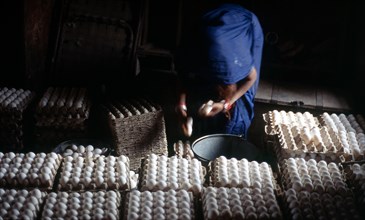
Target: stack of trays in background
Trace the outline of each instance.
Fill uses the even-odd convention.
[[[6,88],[0,88],[0,148],[1,148],[7,151],[17,151],[21,150],[24,146],[26,137],[25,134],[27,129],[28,121],[30,119],[28,111],[31,101],[34,99],[35,95],[34,93],[28,90],[19,89],[11,88],[10,89]]]
[[[54,145],[68,139],[84,137],[87,132],[89,115],[91,106],[91,102],[86,88],[49,87],[39,101],[36,107],[35,112],[36,138],[36,143],[42,146],[49,147],[49,145]]]
[[[145,99],[138,98],[138,99],[121,100],[117,101],[112,101],[102,107],[104,112],[107,117],[108,125],[115,148],[115,153],[118,155],[127,155],[130,159],[130,169],[136,171],[140,168],[141,160],[149,154],[167,155],[168,153],[165,126],[164,114],[162,109],[160,106]]]
[[[282,209],[285,216],[290,219],[363,219],[364,215],[362,208],[364,204],[364,188],[360,180],[363,172],[364,167],[359,166],[364,161],[365,152],[364,119],[362,115],[328,113],[324,112],[316,117],[308,112],[289,112],[273,110],[268,112],[263,115],[266,125],[265,130],[268,142],[272,144],[273,150],[278,160],[279,178],[283,189],[282,198],[283,204]]]
[[[267,124],[265,130],[270,139],[274,142],[274,150],[279,160],[286,159],[290,157],[301,157],[307,160],[314,159],[318,162],[320,160],[325,160],[328,162],[359,161],[364,159],[365,153],[365,137],[364,133],[365,125],[363,116],[359,115],[355,116],[351,114],[348,115],[331,113],[331,115],[325,112],[317,117],[308,112],[301,113],[301,112],[294,113],[290,111],[289,112],[273,110],[268,112],[263,115],[264,119]]]

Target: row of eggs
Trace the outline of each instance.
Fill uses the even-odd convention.
[[[355,117],[351,114],[347,116],[342,113],[338,115],[334,113],[330,115],[326,112],[322,114],[321,118],[322,122],[324,125],[329,127],[329,129],[336,131],[334,132],[343,131],[359,133],[364,133],[363,129],[357,121]]]
[[[63,152],[62,154],[64,157],[69,156],[77,157],[81,156],[86,157],[91,157],[100,155],[107,150],[106,148],[94,147],[94,146],[90,144],[85,146],[81,144],[80,145],[72,144],[68,146],[67,146]]]
[[[64,106],[68,108],[68,111],[72,112],[72,111],[76,112],[75,108],[76,109],[80,109],[88,99],[87,94],[87,88],[71,88],[63,87],[65,88],[58,87],[54,88],[49,86],[44,94],[38,104],[37,110],[36,108],[37,113],[49,112],[53,107],[60,108]],[[53,110],[54,113],[50,112],[52,114],[56,113]]]
[[[265,119],[266,117],[266,121],[271,127],[275,127],[277,125],[283,124],[297,126],[301,128],[304,127],[312,128],[313,127],[317,127],[319,123],[317,118],[312,115],[312,114],[308,112],[300,113],[302,112],[297,112],[295,113],[291,111],[287,112],[283,110],[280,111],[276,110],[275,110],[267,112],[264,116]]]
[[[111,116],[117,118],[123,118],[132,116],[136,115],[140,115],[151,112],[155,112],[158,108],[158,106],[156,106],[152,103],[145,99],[140,98],[140,99],[129,100],[115,101],[106,105],[105,107],[108,112],[110,112]]]

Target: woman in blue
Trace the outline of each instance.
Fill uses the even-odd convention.
[[[204,12],[200,24],[198,34],[185,45],[177,56],[177,68],[180,84],[176,109],[183,133],[188,137],[192,135],[198,137],[209,134],[220,133],[240,135],[246,138],[248,129],[254,116],[254,100],[259,81],[263,42],[263,35],[261,26],[256,15],[239,4],[223,3],[218,6]]]

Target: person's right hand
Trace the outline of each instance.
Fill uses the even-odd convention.
[[[180,127],[182,132],[186,137],[190,137],[192,133],[192,129],[193,119],[190,117],[188,117],[186,105],[179,105],[177,106],[176,106],[175,110],[178,116],[179,127]]]

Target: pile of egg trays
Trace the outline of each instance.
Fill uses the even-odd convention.
[[[364,162],[361,166],[359,163],[355,163],[351,165],[347,165],[345,168],[345,171],[348,182],[349,185],[354,188],[353,189],[357,200],[358,207],[365,207],[365,164]],[[364,213],[362,214],[365,215],[365,210],[360,210]]]
[[[107,115],[108,125],[111,132],[112,138],[116,147],[116,153],[119,155],[127,155],[130,159],[131,169],[137,171],[140,167],[141,161],[147,154],[152,153],[163,155],[167,155],[168,153],[165,127],[165,123],[161,106],[146,99],[142,98],[135,98],[133,99],[124,99],[111,101],[102,106]]]
[[[285,191],[283,197],[284,203],[283,208],[283,212],[287,219],[345,219],[358,220],[362,219],[359,211],[356,206],[353,194],[350,192],[344,195],[338,194],[322,193],[322,194],[315,192],[301,191],[299,192],[291,188]]]
[[[29,152],[25,154],[23,153],[18,153],[8,152],[4,154],[0,151],[0,187],[14,187],[21,188],[25,187],[30,188],[36,187],[37,188],[47,189],[51,189],[54,183],[55,177],[60,166],[62,160],[62,156],[58,154],[54,153],[37,153]]]
[[[333,112],[330,116],[326,111],[317,118],[307,112],[303,113],[297,112],[297,113],[274,110],[264,114],[264,118],[267,123],[266,128],[268,134],[277,135],[279,140],[279,145],[276,150],[279,158],[297,157],[306,157],[306,159],[315,158],[318,160],[324,159],[328,161],[341,160],[341,161],[358,160],[363,160],[365,153],[365,136],[363,130],[365,126],[364,118],[360,115],[355,116],[351,114],[347,116],[343,114],[338,115]]]
[[[49,87],[44,94],[38,103],[35,114],[36,126],[40,128],[46,128],[67,129],[83,131],[87,129],[86,121],[89,117],[91,102],[88,96],[86,88]]]
[[[282,219],[282,214],[274,192],[271,187],[259,188],[241,188],[233,187],[229,188],[223,187],[212,187],[210,186],[203,189],[202,196],[203,215],[205,220],[226,219]]]
[[[289,111],[287,112],[283,110],[279,111],[277,110],[273,110],[263,114],[263,118],[266,123],[265,129],[267,134],[271,135],[278,134],[277,128],[275,128],[279,125],[284,124],[290,126],[290,127],[295,126],[299,128],[300,129],[304,127],[306,127],[310,129],[319,125],[319,123],[318,119],[308,112],[304,112],[304,113],[299,112],[293,113],[295,112]]]
[[[140,189],[143,191],[149,190],[150,191],[155,191],[159,190],[166,191],[171,189],[175,190],[182,189],[193,192],[194,195],[200,195],[205,179],[205,175],[206,171],[201,162],[196,159],[191,159],[181,158],[176,156],[168,157],[164,155],[149,154],[143,162],[140,177]]]
[[[68,156],[63,159],[61,174],[58,187],[59,190],[75,190],[79,191],[88,190],[125,190],[130,189],[130,179],[129,158],[123,155],[116,157],[111,155],[109,156],[105,156],[101,155],[96,157],[80,157],[82,156],[74,157]]]
[[[40,210],[47,193],[43,192],[38,189],[33,189],[29,190],[25,189],[6,189],[0,188],[0,219],[39,219],[40,214]]]
[[[45,203],[42,214],[41,219],[45,220],[58,219],[82,219],[86,220],[95,219],[109,219],[111,220],[120,218],[120,212],[121,196],[120,192],[111,190],[109,191],[102,191],[92,192],[88,191],[82,192],[52,192],[48,194]]]
[[[345,149],[349,149],[349,151],[352,155],[352,160],[357,161],[365,159],[365,136],[364,132],[365,126],[365,121],[363,116],[359,114],[355,116],[352,114],[347,115],[343,114],[338,115],[334,113],[330,115],[326,112],[321,115],[320,119],[321,125],[328,127],[329,131],[337,134],[340,141],[344,146]]]
[[[328,163],[323,160],[317,162],[313,158],[307,161],[302,158],[290,158],[284,160],[283,166],[281,167],[282,179],[283,184],[285,189],[293,188],[295,190],[299,192],[302,191],[315,192],[319,194],[328,193],[332,195],[338,194],[343,196],[347,194],[349,190],[349,188],[345,181],[343,173],[340,169],[338,165],[333,162]]]
[[[35,94],[28,90],[9,88],[5,87],[0,89],[0,146],[4,148],[9,148],[9,151],[19,150],[24,147],[24,143],[25,123],[25,112],[27,108],[35,96]]]
[[[252,161],[250,162],[245,158],[238,160],[236,158],[232,158],[228,159],[224,156],[220,156],[209,163],[209,177],[211,186],[220,187],[227,187],[264,188],[268,187],[276,190],[277,188],[276,182],[273,174],[271,166],[265,162],[259,163],[256,161]]]
[[[331,161],[335,161],[340,160],[341,155],[345,160],[351,160],[352,156],[351,156],[349,147],[341,142],[336,134],[328,131],[327,127],[320,128],[316,127],[312,128],[310,132],[306,126],[300,130],[295,126],[292,127],[285,124],[281,124],[277,126],[278,135],[277,135],[279,144],[275,145],[275,152],[280,161],[287,158],[294,157],[299,157],[307,159],[305,160],[311,159]]]
[[[154,219],[163,220],[163,219],[170,220],[186,219],[187,220],[192,219],[196,219],[196,215],[194,197],[192,193],[183,189],[179,190],[171,190],[165,191],[158,190],[153,192],[149,191],[145,191],[133,190],[129,191],[126,196],[126,200],[123,213],[124,213],[123,218],[125,220],[138,220],[136,219],[150,220]]]
[[[176,156],[185,158],[190,159],[194,158],[194,154],[191,148],[190,142],[188,141],[183,142],[182,140],[178,140],[178,141],[174,143],[173,148],[174,146],[174,151]]]

